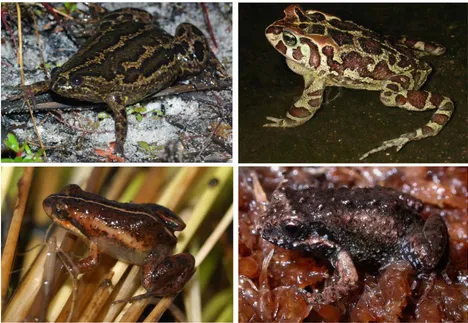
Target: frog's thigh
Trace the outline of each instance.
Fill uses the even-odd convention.
[[[105,103],[110,107],[113,113],[115,125],[115,137],[116,139],[115,152],[122,155],[124,151],[123,147],[127,132],[127,116],[125,107],[126,105],[127,97],[115,94],[111,94],[105,99]]]
[[[153,296],[161,296],[172,295],[178,293],[190,279],[194,272],[195,259],[190,253],[182,253],[165,258],[159,263],[148,263],[143,266],[143,272],[141,282],[144,288]]]
[[[411,263],[413,267],[418,268],[418,270],[430,271],[436,268],[446,249],[448,241],[448,233],[445,225],[441,217],[437,215],[431,215],[426,221],[423,228],[423,232],[419,232],[408,237],[405,240],[402,247],[402,253],[405,257]]]

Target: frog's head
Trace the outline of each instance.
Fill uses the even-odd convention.
[[[87,73],[79,69],[70,67],[73,63],[73,58],[60,68],[54,68],[51,74],[51,90],[60,95],[61,96],[91,102],[103,102],[102,97],[98,94],[106,91],[102,88],[103,83],[99,81],[102,77],[91,76],[88,71]]]
[[[329,27],[334,28],[329,22],[342,22],[339,18],[318,11],[312,10],[305,11],[298,5],[290,5],[284,10],[285,16],[284,18],[275,22],[266,28],[265,33],[267,39],[277,51],[287,58],[309,69],[315,69],[322,63],[323,55],[333,54],[339,48],[332,35],[328,34]]]
[[[308,239],[310,232],[306,217],[295,209],[291,204],[291,194],[295,194],[295,190],[288,187],[279,187],[272,195],[269,207],[257,224],[257,230],[264,239],[284,249],[305,249],[304,244]]]
[[[46,213],[54,222],[63,227],[73,232],[79,236],[82,236],[82,234],[74,224],[73,225],[74,221],[72,215],[73,211],[69,204],[69,197],[83,192],[78,185],[68,185],[59,192],[48,196],[43,202],[43,208]]]

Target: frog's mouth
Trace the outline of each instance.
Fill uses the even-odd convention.
[[[52,80],[51,89],[55,92],[61,95],[63,95],[65,96],[67,92],[71,91],[72,87],[70,86],[65,78],[61,76],[58,77]]]

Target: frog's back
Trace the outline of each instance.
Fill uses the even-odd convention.
[[[75,75],[92,78],[101,83],[103,91],[110,91],[135,86],[137,81],[140,88],[145,84],[145,78],[151,77],[153,73],[168,63],[172,55],[172,43],[173,37],[161,29],[142,22],[125,21],[119,24],[100,31],[88,40],[83,46],[61,69],[61,74],[71,77]],[[176,78],[172,76],[160,83],[163,87],[167,82],[171,82]],[[176,76],[178,71],[174,70],[171,75]]]
[[[416,230],[421,231],[424,225],[424,221],[418,212],[422,209],[423,203],[408,195],[389,188],[375,187],[373,188],[359,188],[321,189],[311,188],[304,190],[298,190],[286,189],[285,193],[289,196],[288,200],[301,201],[294,206],[295,211],[305,217],[309,226],[321,236],[326,235],[328,239],[341,245],[348,249],[355,259],[359,261],[371,260],[378,263],[398,254],[404,237]]]

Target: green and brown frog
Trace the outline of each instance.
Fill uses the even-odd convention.
[[[184,23],[178,26],[174,36],[152,24],[152,15],[144,10],[129,8],[124,8],[109,13],[101,19],[94,35],[85,42],[79,50],[62,66],[53,70],[50,80],[33,85],[33,91],[37,93],[50,90],[64,97],[97,103],[106,103],[112,110],[115,122],[115,153],[123,155],[127,129],[127,116],[125,107],[135,103],[169,86],[176,81],[199,73],[205,69],[211,59],[216,60],[210,50],[206,39],[202,32],[192,24]]]

